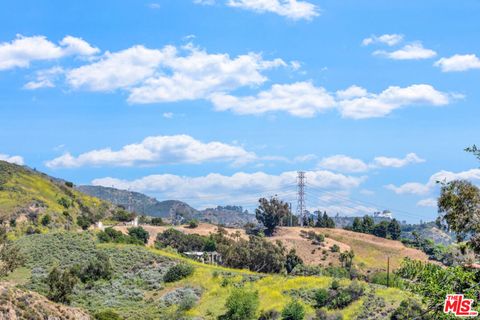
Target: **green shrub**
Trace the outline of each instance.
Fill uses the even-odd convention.
[[[415,300],[410,298],[401,302],[400,306],[395,310],[391,317],[391,320],[400,320],[421,319],[427,319],[423,316],[425,312],[420,304]]]
[[[320,308],[326,306],[328,302],[329,296],[329,294],[327,290],[325,289],[319,289],[315,291],[315,295],[314,296],[316,304],[315,305],[316,308]]]
[[[152,217],[150,224],[156,226],[163,226],[164,224],[163,219],[159,217],[154,217],[153,219]]]
[[[144,244],[143,240],[136,237],[143,237],[139,234],[143,231],[134,231],[135,236],[125,235],[120,231],[118,231],[112,228],[106,228],[105,230],[98,233],[97,236],[100,242],[105,243],[113,243],[136,244]],[[135,227],[130,229],[136,229]]]
[[[111,278],[113,272],[111,263],[108,255],[102,252],[96,252],[95,257],[88,261],[83,267],[80,265],[76,265],[73,270],[77,277],[84,283],[96,281],[101,279],[105,279],[107,280]]]
[[[44,226],[47,226],[51,223],[51,219],[50,215],[47,214],[43,216],[41,220],[41,224]]]
[[[340,247],[336,244],[335,244],[330,248],[331,252],[340,252]]]
[[[288,303],[282,311],[282,320],[303,320],[305,316],[305,311],[304,307],[301,303],[296,300],[292,300],[289,304]]]
[[[60,303],[69,304],[71,300],[71,296],[74,288],[78,280],[74,273],[71,269],[59,270],[58,266],[54,266],[48,275],[46,282],[48,288],[48,292],[47,297],[52,301]]]
[[[148,242],[150,236],[149,234],[144,228],[140,227],[133,227],[128,229],[128,234],[129,236],[134,238],[145,244]]]
[[[81,227],[83,230],[87,230],[93,223],[93,221],[88,217],[84,215],[81,215],[77,217],[77,225]]]
[[[198,221],[198,220],[193,219],[189,221],[188,224],[188,228],[194,229],[192,228],[197,228],[199,224]]]
[[[267,311],[262,311],[260,317],[259,316],[258,320],[276,320],[280,319],[281,315],[280,312],[279,312],[275,310],[269,310]]]
[[[96,312],[94,316],[95,320],[121,320],[122,318],[115,312],[111,310],[104,310],[106,311]]]
[[[193,274],[194,270],[193,266],[188,264],[178,264],[169,268],[165,275],[164,276],[164,281],[167,282],[173,282],[178,281],[189,276]]]
[[[228,298],[227,297],[226,306],[227,312],[219,318],[221,319],[226,320],[252,320],[256,318],[256,312],[259,305],[259,301],[258,292],[250,291],[240,288],[235,288],[232,292]]]

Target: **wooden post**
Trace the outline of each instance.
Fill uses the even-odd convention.
[[[389,285],[389,281],[390,283],[389,278],[390,278],[389,275],[390,272],[389,267],[389,263],[390,265],[389,261],[390,259],[388,255],[387,260],[387,287],[391,286]]]

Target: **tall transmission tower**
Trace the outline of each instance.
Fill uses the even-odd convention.
[[[297,174],[297,216],[299,220],[300,225],[304,227],[304,222],[306,219],[305,195],[305,189],[306,179],[305,172],[303,171],[298,171]]]

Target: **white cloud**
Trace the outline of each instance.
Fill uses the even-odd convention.
[[[232,58],[227,54],[212,54],[188,44],[180,50],[173,46],[167,46],[161,49],[149,49],[142,46],[136,46],[120,51],[112,53],[108,52],[98,61],[72,70],[67,73],[67,82],[75,89],[84,89],[94,91],[112,91],[118,89],[126,90],[129,94],[128,101],[137,104],[156,103],[208,98],[213,92],[227,91],[246,86],[255,86],[264,83],[267,79],[261,72],[268,69],[288,65],[280,59],[264,60],[260,54],[250,53]]]
[[[215,4],[215,0],[195,0],[193,1],[195,4],[206,5],[211,5]]]
[[[373,53],[374,55],[383,56],[390,59],[399,60],[416,60],[434,58],[437,54],[434,50],[424,48],[421,42],[413,42],[415,43],[405,45],[405,46],[398,50],[392,51],[390,52],[382,50],[378,50]]]
[[[18,35],[13,41],[0,43],[0,70],[5,70],[15,68],[24,68],[29,67],[30,63],[34,61],[47,60],[51,60],[60,58],[71,55],[85,56],[92,55],[100,51],[81,39],[70,36],[67,36],[57,45],[50,41],[44,36],[35,36],[29,37]]]
[[[450,171],[443,170],[436,173],[432,175],[429,179],[427,183],[412,182],[406,183],[398,187],[392,184],[386,186],[386,188],[393,191],[398,194],[426,194],[430,192],[434,189],[438,182],[448,182],[459,179],[462,180],[480,180],[480,169],[470,169],[472,170],[463,171],[455,173]]]
[[[324,158],[318,163],[318,167],[331,170],[343,172],[366,172],[369,168],[368,164],[359,159],[352,158],[348,156],[344,155],[336,155]]]
[[[124,166],[187,163],[197,164],[209,161],[223,161],[230,162],[235,165],[239,165],[248,162],[254,161],[256,157],[255,153],[246,151],[243,147],[217,142],[204,143],[187,135],[177,135],[173,136],[159,136],[147,137],[140,143],[127,145],[117,151],[107,148],[98,150],[94,150],[81,154],[76,157],[67,153],[46,163],[47,167],[54,168],[69,168],[87,166]]]
[[[420,158],[414,153],[409,153],[403,158],[396,158],[380,156],[375,158],[371,163],[367,163],[362,160],[343,155],[336,155],[324,158],[318,163],[318,167],[335,171],[351,173],[356,172],[365,172],[371,169],[391,167],[396,168],[404,167],[409,164],[425,162],[425,160]]]
[[[428,199],[423,199],[417,202],[417,206],[424,207],[437,207],[437,200],[433,198],[426,198]]]
[[[198,177],[189,177],[166,174],[148,176],[132,181],[117,179],[109,177],[94,180],[91,184],[132,190],[155,195],[162,199],[180,199],[198,205],[203,205],[207,203],[230,203],[234,198],[236,204],[246,205],[251,204],[255,205],[260,196],[271,196],[277,194],[284,200],[292,202],[295,197],[295,191],[285,191],[291,189],[291,185],[296,181],[297,171],[282,172],[278,175],[273,175],[262,172],[250,173],[239,172],[229,176],[214,173]],[[346,190],[358,187],[364,181],[366,177],[355,177],[338,174],[327,171],[307,171],[306,176],[310,186],[338,190]]]
[[[23,157],[19,156],[12,156],[5,154],[0,154],[0,160],[3,161],[20,165],[22,165],[24,164],[24,160]]]
[[[60,43],[61,46],[63,46],[63,55],[69,55],[88,56],[95,55],[101,51],[97,48],[92,46],[87,42],[83,39],[71,36],[65,36]]]
[[[397,158],[387,157],[380,156],[382,157],[376,157],[372,165],[375,167],[392,167],[396,168],[403,167],[409,164],[412,164],[425,162],[425,160],[419,157],[414,153],[408,153],[404,159]]]
[[[362,44],[366,46],[368,45],[382,43],[380,44],[385,44],[389,46],[393,46],[398,44],[403,41],[404,36],[400,34],[385,34],[378,36],[374,35],[368,38],[365,38],[362,42]]]
[[[174,116],[175,115],[171,112],[165,112],[164,114],[163,112],[163,117],[168,119],[172,119]]]
[[[136,46],[114,53],[106,52],[100,61],[85,65],[75,69],[70,70],[67,74],[67,81],[69,85],[76,89],[85,89],[93,91],[110,91],[121,88],[128,88],[153,75],[162,60],[167,59],[175,55],[176,51],[174,47],[168,46],[161,50],[156,50],[148,49],[142,46]]]
[[[398,187],[392,184],[386,186],[384,187],[388,189],[395,192],[397,194],[415,194],[419,195],[423,194],[427,194],[430,190],[429,186],[427,186],[421,183],[412,182],[410,183],[406,183]]]
[[[453,98],[458,97],[453,95],[439,91],[430,85],[424,84],[418,84],[403,88],[396,86],[392,86],[378,94],[369,93],[368,95],[360,96],[349,99],[342,100],[341,98],[345,91],[340,92],[339,106],[342,116],[347,118],[360,119],[383,117],[391,113],[396,109],[406,106],[413,105],[427,105],[440,106],[447,105]],[[355,89],[359,92],[361,90]]]
[[[313,117],[318,113],[334,107],[335,103],[333,98],[324,88],[316,87],[311,82],[297,82],[297,83],[281,85],[277,84],[273,85],[270,90],[261,92],[256,96],[236,97],[224,94],[214,94],[211,99],[217,111],[223,111],[230,110],[238,114],[261,114],[276,111],[284,111],[295,116],[302,117]]]
[[[241,87],[259,85],[268,80],[260,71],[281,66],[288,66],[282,59],[276,59],[271,61],[265,60],[259,54],[251,53],[232,58],[227,54],[211,54],[192,46],[186,46],[190,55],[184,56],[175,55],[162,62],[167,72],[147,79],[142,85],[132,89],[128,100],[132,103],[149,103],[199,99],[206,98],[215,92],[228,91]]]
[[[227,5],[233,7],[254,11],[259,13],[263,13],[267,12],[274,13],[292,20],[310,20],[320,15],[319,8],[315,5],[307,1],[293,0],[228,0]]]
[[[448,58],[442,58],[437,61],[434,65],[441,68],[443,72],[453,72],[466,71],[472,69],[480,69],[480,59],[475,54],[471,54],[461,55],[457,54]]]
[[[57,66],[44,70],[40,70],[36,72],[36,79],[25,84],[24,87],[25,89],[32,90],[43,88],[50,88],[55,87],[55,82],[59,77],[61,75],[65,72],[63,68]]]

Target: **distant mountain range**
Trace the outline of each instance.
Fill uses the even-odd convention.
[[[183,220],[196,219],[201,221],[228,226],[242,226],[249,222],[256,222],[255,216],[242,211],[241,207],[231,206],[212,208],[201,210],[196,209],[184,202],[176,200],[171,200],[159,201],[152,197],[147,196],[141,193],[108,187],[84,185],[76,187],[78,190],[88,195],[102,199],[123,207],[128,210],[144,215],[165,218],[170,218],[173,212]]]

